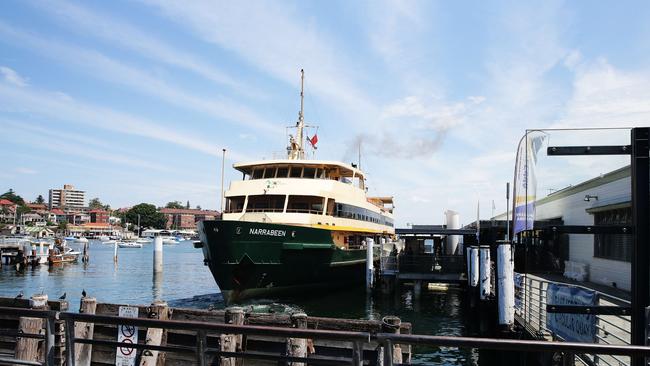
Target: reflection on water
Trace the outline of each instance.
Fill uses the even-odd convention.
[[[75,312],[83,289],[102,302],[137,304],[149,304],[158,299],[165,299],[170,306],[200,308],[225,308],[221,296],[208,269],[204,265],[201,251],[193,248],[190,242],[164,246],[164,273],[153,275],[153,247],[147,244],[141,249],[119,249],[118,264],[113,264],[113,248],[93,241],[90,247],[90,262],[86,264],[69,264],[54,267],[42,266],[19,273],[9,266],[4,266],[0,272],[0,296],[13,297],[22,290],[27,296],[44,291],[52,298],[57,298],[66,291],[70,309]],[[242,305],[281,303],[290,311],[302,311],[313,316],[337,317],[356,319],[379,319],[387,315],[395,315],[413,324],[413,333],[437,335],[467,335],[464,320],[463,293],[459,291],[437,292],[423,290],[420,299],[414,299],[411,289],[407,288],[396,295],[369,297],[363,288],[339,291],[325,291],[316,295],[250,300]],[[477,364],[477,352],[447,348],[434,349],[423,347],[415,347],[413,363],[442,365]]]

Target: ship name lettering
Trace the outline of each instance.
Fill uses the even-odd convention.
[[[250,230],[250,234],[253,235],[265,235],[270,236],[285,237],[286,235],[286,231],[284,230],[278,230],[272,229],[274,230],[255,228],[251,228]]]

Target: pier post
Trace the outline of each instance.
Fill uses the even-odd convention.
[[[308,340],[303,338],[289,338],[287,341],[287,353],[289,356],[300,357],[308,357]],[[304,313],[295,313],[290,316],[292,325],[294,328],[305,329],[307,328],[307,315]],[[302,362],[290,362],[289,365],[292,366],[306,366],[306,363]]]
[[[114,258],[114,263],[117,263],[118,261],[118,249],[117,242],[115,242],[114,245],[114,255],[113,260]]]
[[[413,292],[415,298],[419,298],[421,294],[422,282],[421,280],[415,280],[413,286],[414,291]]]
[[[402,364],[403,360],[401,345],[397,344],[391,344],[391,342],[387,342],[387,347],[384,347],[383,352],[383,364],[385,365]],[[382,332],[385,333],[400,334],[401,320],[399,317],[393,316],[387,316],[382,319]]]
[[[88,366],[91,364],[92,352],[92,345],[80,343],[75,346],[75,366]],[[88,339],[93,339],[94,333],[94,323],[76,322],[74,332],[75,338]],[[80,303],[79,313],[88,314],[95,314],[97,303],[96,298],[87,296],[81,298]]]
[[[479,252],[480,266],[480,299],[486,301],[491,293],[491,273],[490,250],[490,246],[480,246]]]
[[[82,262],[84,263],[88,263],[89,261],[89,256],[88,251],[89,244],[88,242],[84,242],[83,247],[83,253]]]
[[[498,244],[497,251],[497,258],[498,298],[498,312],[499,324],[507,328],[511,327],[514,322],[514,271],[512,259],[512,246],[510,242],[506,241],[503,241]]]
[[[148,366],[165,365],[165,353],[160,351],[152,350],[148,350],[148,352],[143,352],[140,361],[140,366]],[[149,307],[148,316],[150,319],[165,320],[169,320],[169,311],[168,304],[163,301],[156,301]],[[167,331],[159,328],[148,328],[145,341],[145,344],[156,346],[164,345],[167,340]]]
[[[374,241],[372,238],[366,238],[366,250],[367,254],[366,259],[366,288],[368,292],[372,291],[374,283],[374,255],[373,251]]]
[[[45,359],[45,349],[44,344],[39,347],[41,340],[34,338],[18,337],[15,348],[15,358],[19,360],[35,362],[38,362]],[[33,317],[19,317],[19,330],[21,333],[34,334],[39,334],[43,328],[44,324],[44,319]],[[30,299],[30,306],[32,309],[45,310],[48,308],[47,302],[49,297],[45,294],[35,294]]]
[[[243,325],[245,320],[245,315],[244,311],[242,307],[230,307],[225,310],[224,318],[227,324],[239,325]],[[245,350],[245,338],[243,334],[234,335],[235,350],[238,352]],[[234,364],[237,366],[243,365],[243,358],[236,358]]]
[[[479,282],[479,251],[477,247],[473,246],[470,251],[470,287],[477,287]]]
[[[163,244],[162,237],[158,236],[154,238],[153,247],[153,264],[154,272],[163,272]]]
[[[224,334],[220,336],[220,350],[227,352],[236,352],[242,349],[243,335],[235,334]],[[226,309],[224,315],[224,320],[226,324],[243,325],[244,317],[244,313],[242,307],[233,307]],[[242,363],[236,357],[220,357],[220,365],[229,366],[235,366]]]

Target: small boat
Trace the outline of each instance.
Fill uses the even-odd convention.
[[[177,244],[180,242],[173,237],[163,237],[163,244],[166,245],[172,245]]]
[[[75,238],[74,242],[77,243],[88,243],[88,239],[82,236],[78,238]]]
[[[117,246],[118,245],[121,248],[141,248],[143,247],[142,243],[133,242],[129,241],[130,242],[118,242]]]
[[[102,241],[101,244],[108,245],[114,245],[118,243],[118,241],[116,240],[105,240],[107,241]]]
[[[50,265],[65,263],[77,262],[78,258],[81,253],[67,246],[65,241],[61,242],[57,242],[52,249],[48,250],[48,256],[47,260]]]
[[[152,243],[153,239],[151,238],[138,238],[136,241],[136,243],[147,244]]]

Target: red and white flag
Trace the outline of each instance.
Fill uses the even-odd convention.
[[[318,141],[318,138],[316,133],[315,135],[310,138],[308,137],[307,139],[310,143],[314,149],[317,149],[316,145]]]

